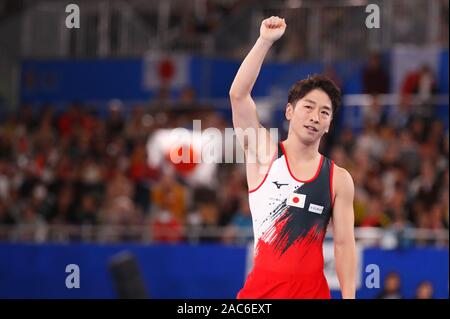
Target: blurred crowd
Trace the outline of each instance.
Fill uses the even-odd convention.
[[[189,179],[189,171],[195,168],[193,164],[172,165],[167,159],[164,166],[150,160],[148,142],[160,129],[175,128],[192,128],[193,120],[201,120],[202,130],[212,127],[223,131],[232,126],[229,111],[221,114],[213,107],[199,104],[194,90],[187,88],[181,91],[178,99],[174,100],[165,87],[147,104],[126,108],[119,100],[112,101],[104,110],[80,103],[74,103],[60,111],[51,105],[42,106],[22,105],[15,114],[7,115],[0,124],[0,239],[15,240],[81,239],[80,227],[75,227],[73,235],[62,236],[60,228],[49,235],[50,226],[64,225],[107,226],[93,231],[88,239],[121,240],[144,239],[173,242],[187,240],[234,242],[247,242],[252,240],[252,221],[248,204],[244,165],[236,163],[217,164],[212,182],[193,184]],[[449,208],[448,129],[435,112],[431,99],[437,91],[436,79],[430,67],[425,64],[405,75],[402,83],[399,104],[387,106],[380,101],[381,94],[389,93],[389,70],[385,70],[381,55],[375,52],[370,55],[362,74],[363,92],[371,96],[371,103],[362,108],[363,131],[357,132],[339,122],[339,113],[331,136],[323,139],[320,151],[350,172],[355,182],[355,225],[359,227],[379,227],[392,232],[397,245],[426,244],[448,244],[448,238],[443,240],[432,234],[449,228]],[[329,65],[324,72],[341,86],[343,82]],[[418,228],[428,231],[428,235],[416,238],[407,234]],[[421,100],[413,108],[411,97],[414,93]],[[281,137],[286,136],[286,125],[281,128]]]
[[[175,171],[149,166],[147,158],[147,142],[154,132],[161,128],[189,126],[193,119],[200,119],[205,124],[213,118],[220,118],[211,111],[189,107],[190,112],[184,112],[179,109],[189,103],[189,98],[183,96],[175,111],[146,112],[146,108],[137,106],[127,116],[117,104],[111,103],[108,116],[102,116],[87,106],[77,103],[68,107],[67,111],[58,114],[52,106],[43,107],[39,112],[31,106],[23,106],[14,114],[7,116],[0,126],[0,226],[11,225],[19,227],[30,225],[34,227],[30,235],[24,230],[11,238],[0,231],[4,239],[35,240],[39,233],[34,229],[54,225],[107,225],[127,227],[149,225],[149,231],[157,239],[165,240],[167,236],[171,240],[184,237],[183,225],[188,221],[193,225],[227,225],[244,204],[239,200],[246,191],[242,173],[238,169],[225,165],[220,170],[221,192],[203,187],[191,188]],[[113,228],[107,236],[118,237]],[[167,104],[164,109],[172,108]],[[120,235],[120,240],[127,239]]]
[[[368,121],[361,135],[355,137],[351,130],[344,129],[337,143],[332,149],[331,156],[338,165],[347,168],[355,181],[355,198],[354,202],[356,225],[364,227],[381,227],[404,231],[409,228],[417,228],[433,230],[447,229],[449,220],[448,191],[448,135],[441,120],[435,120],[427,124],[420,118],[412,118],[406,127],[397,127],[388,123],[375,125]]]
[[[434,288],[432,282],[425,280],[422,281],[417,284],[416,287],[414,296],[403,296],[402,291],[402,281],[401,277],[399,273],[394,271],[389,271],[384,279],[382,290],[378,295],[376,299],[403,299],[407,298],[422,299],[434,299]]]
[[[30,106],[22,106],[16,114],[11,114],[0,124],[0,227],[7,225],[17,228],[29,225],[42,229],[43,235],[48,225],[99,225],[120,226],[131,231],[120,235],[112,228],[104,234],[105,238],[128,239],[134,226],[145,226],[153,240],[166,241],[181,241],[207,227],[211,232],[198,232],[197,240],[232,242],[236,240],[249,241],[252,236],[252,223],[247,198],[245,171],[242,164],[218,164],[216,186],[191,187],[177,170],[168,170],[148,165],[146,143],[158,128],[188,127],[193,119],[200,119],[222,129],[232,125],[225,118],[208,108],[194,107],[195,99],[189,94],[179,102],[188,108],[176,108],[172,111],[155,111],[154,107],[135,106],[129,114],[113,103],[107,115],[102,116],[86,105],[74,104],[60,114],[48,105],[38,112]],[[355,207],[356,226],[391,229],[397,232],[415,228],[434,230],[449,229],[449,204],[448,133],[442,121],[425,119],[411,113],[405,126],[389,121],[389,117],[367,118],[365,128],[359,135],[348,128],[342,128],[329,148],[329,156],[340,166],[350,171],[355,183]],[[30,236],[25,230],[10,237],[1,232],[2,239],[36,240],[36,230]],[[214,227],[223,227],[220,237],[214,231]],[[427,244],[431,240],[420,240],[415,243]]]

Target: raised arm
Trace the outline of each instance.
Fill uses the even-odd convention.
[[[237,137],[246,154],[247,160],[247,168],[253,171],[258,167],[258,163],[267,166],[274,146],[267,130],[262,129],[257,113],[255,103],[251,96],[251,92],[257,78],[266,55],[273,43],[281,37],[285,31],[286,25],[285,20],[278,17],[271,17],[262,21],[260,29],[260,35],[253,47],[244,60],[239,69],[232,84],[229,92],[232,108],[233,126],[238,131],[243,130],[252,131],[256,137],[256,141],[250,141],[245,137],[237,132]],[[247,170],[247,175],[250,188],[254,184],[258,184],[258,173],[253,174]],[[250,155],[253,155],[257,162],[254,166],[248,165]],[[249,134],[244,136],[249,137],[253,135]],[[264,148],[260,146],[264,144]]]
[[[255,44],[244,60],[240,67],[232,84],[230,91],[230,97],[233,99],[238,99],[250,96],[251,91],[256,80],[264,59],[272,44],[284,34],[286,27],[285,20],[277,17],[271,17],[262,21],[260,29],[260,35]]]
[[[336,194],[333,213],[333,226],[334,248],[336,270],[341,288],[342,298],[347,299],[354,299],[356,286],[355,280],[356,274],[356,254],[354,232],[354,211],[353,207],[354,189],[353,179],[349,173],[343,168],[336,167],[334,178]]]

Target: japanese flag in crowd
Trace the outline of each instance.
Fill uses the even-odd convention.
[[[154,167],[158,167],[162,169],[174,169],[178,175],[185,179],[188,184],[192,186],[214,186],[217,180],[216,176],[217,164],[221,159],[222,140],[218,137],[212,138],[198,131],[190,130],[183,128],[177,129],[159,129],[151,136],[147,144],[148,164]],[[207,151],[210,156],[206,162],[202,152]],[[218,152],[210,152],[215,148]]]
[[[189,84],[189,66],[190,58],[184,55],[176,54],[163,54],[156,52],[152,52],[145,55],[143,62],[143,87],[148,90],[153,90],[158,89],[162,86],[169,86],[174,89],[177,89],[185,87]]]

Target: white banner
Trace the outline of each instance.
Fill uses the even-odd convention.
[[[428,65],[433,71],[437,79],[440,48],[434,47],[419,47],[412,45],[398,45],[392,50],[391,63],[392,84],[391,88],[394,93],[400,93],[401,87],[406,75],[413,71],[417,71],[422,65]]]

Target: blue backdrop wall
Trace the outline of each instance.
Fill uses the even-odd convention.
[[[173,245],[124,245],[62,244],[12,244],[2,243],[0,247],[0,298],[117,298],[108,265],[111,258],[122,251],[128,251],[135,255],[138,261],[148,293],[154,298],[234,298],[244,282],[246,269],[247,248],[218,245],[206,245],[194,246],[185,244]],[[407,298],[413,298],[415,289],[422,280],[430,280],[433,284],[436,298],[448,298],[448,249],[427,249],[426,248],[388,251],[379,249],[366,249],[363,253],[362,278],[363,286],[358,292],[358,298],[374,298],[381,290],[366,288],[364,282],[369,273],[364,272],[367,264],[377,264],[380,268],[381,282],[389,271],[399,271],[402,281],[402,293]],[[80,288],[67,289],[64,281],[68,275],[65,271],[68,264],[77,264],[80,270]],[[333,291],[333,297],[339,297],[339,292]]]
[[[80,100],[93,100],[98,101],[118,98],[125,101],[144,100],[155,96],[155,90],[146,88],[144,84],[145,70],[145,59],[70,60],[26,60],[21,63],[20,101],[41,103]],[[186,86],[192,86],[200,98],[228,98],[228,92],[241,61],[196,57],[186,58],[187,70]],[[324,63],[269,63],[264,63],[260,74],[252,92],[254,96],[267,96],[275,86],[280,89],[286,91],[296,81],[310,74],[324,72]],[[343,61],[332,64],[336,73],[342,81],[342,90],[344,94],[355,94],[362,93],[361,73],[364,66],[364,61]],[[438,66],[437,78],[440,93],[448,93],[448,50],[442,50],[438,58]],[[173,94],[177,94],[179,90],[175,89]],[[390,61],[387,54],[385,60]]]
[[[76,100],[89,101],[103,101],[117,98],[126,101],[147,100],[156,94],[155,89],[148,89],[144,84],[145,61],[141,59],[115,59],[113,60],[27,60],[22,63],[21,70],[20,97],[21,101],[26,103],[69,102]],[[228,98],[228,92],[241,61],[192,57],[187,60],[188,65],[187,86],[194,88],[199,98]],[[265,63],[252,92],[255,97],[269,95],[274,85],[287,92],[288,88],[296,81],[306,77],[310,74],[323,72],[323,63]],[[334,64],[336,71],[344,82],[343,93],[361,93],[361,71],[362,63],[352,61]],[[173,90],[174,96],[178,94],[180,88]]]

